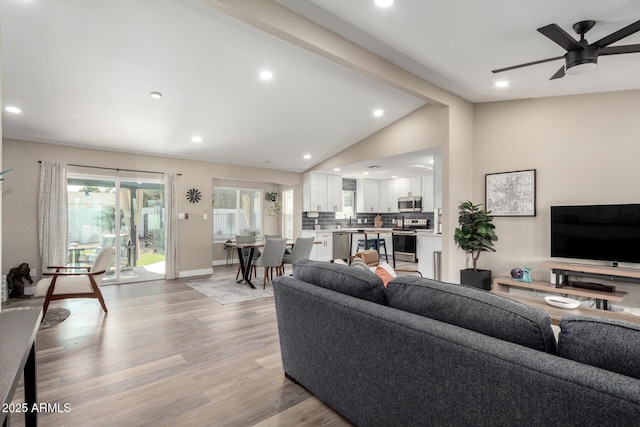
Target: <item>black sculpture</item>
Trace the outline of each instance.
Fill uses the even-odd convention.
[[[33,284],[33,281],[30,276],[30,266],[26,263],[21,263],[18,267],[12,268],[9,272],[7,276],[7,282],[9,293],[9,297],[14,298],[26,298],[31,297],[24,294],[24,278],[30,283],[28,284]]]

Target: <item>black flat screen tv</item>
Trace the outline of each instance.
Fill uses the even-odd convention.
[[[555,257],[611,261],[618,262],[640,263],[640,204],[618,204],[613,205],[555,206],[551,206],[551,256]]]

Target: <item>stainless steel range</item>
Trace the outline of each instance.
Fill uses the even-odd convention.
[[[417,238],[416,229],[426,229],[428,225],[428,219],[400,219],[396,221],[396,227],[393,232],[393,244],[394,252],[393,256],[394,260],[394,267],[396,261],[417,262]]]

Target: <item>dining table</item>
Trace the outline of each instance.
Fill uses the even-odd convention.
[[[235,283],[247,283],[250,287],[255,289],[255,287],[251,281],[251,268],[256,249],[261,248],[265,246],[265,240],[248,243],[226,243],[227,247],[234,247],[237,249],[242,277]],[[294,242],[290,240],[287,240],[286,244],[288,248],[293,246]],[[249,249],[249,253],[246,259],[243,255],[243,249]]]

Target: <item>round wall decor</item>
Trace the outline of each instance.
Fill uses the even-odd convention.
[[[189,190],[188,189],[186,196],[189,202],[192,203],[197,203],[200,201],[201,197],[201,193],[198,189],[193,188]]]

